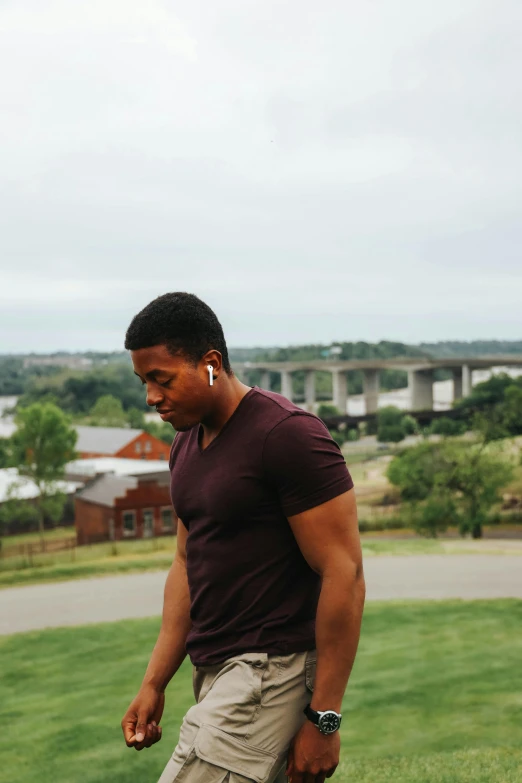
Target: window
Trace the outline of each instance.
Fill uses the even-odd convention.
[[[152,444],[150,441],[146,441],[145,444],[145,451],[147,452],[151,452],[152,448]]]
[[[174,527],[173,509],[169,507],[161,508],[161,514],[162,526],[163,530],[167,531],[168,530],[173,531]]]
[[[133,510],[129,511],[124,511],[122,517],[123,515],[123,536],[131,536],[135,535],[136,531],[136,512]]]
[[[154,513],[152,509],[145,509],[143,512],[143,537],[152,537],[154,534]]]
[[[141,444],[140,442],[136,442],[135,445],[135,452],[139,454],[140,452],[141,454]]]

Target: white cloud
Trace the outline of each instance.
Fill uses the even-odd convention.
[[[172,4],[161,0],[149,0],[145,3],[135,0],[92,0],[72,3],[67,0],[37,0],[37,2],[7,3],[0,10],[0,34],[3,45],[36,46],[43,52],[49,52],[75,42],[82,48],[91,49],[103,44],[106,38],[112,47],[128,43],[144,44],[162,47],[171,52],[190,60],[196,60],[196,40],[189,33],[185,26],[172,10]]]
[[[522,286],[518,249],[521,242],[522,153],[517,135],[522,113],[516,93],[516,76],[522,69],[522,55],[515,36],[522,10],[515,0],[442,0],[438,3],[328,0],[318,6],[313,0],[192,2],[103,0],[81,3],[20,0],[0,4],[0,70],[9,76],[0,82],[0,265],[0,350],[88,347],[120,347],[129,320],[149,299],[167,290],[191,290],[207,299],[229,329],[229,341],[238,344],[328,339],[428,339],[477,336],[520,337],[519,292]]]

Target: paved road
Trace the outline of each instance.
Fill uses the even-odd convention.
[[[47,627],[66,626],[159,615],[161,611],[165,572],[154,572],[22,587],[0,590],[0,635]],[[522,557],[509,555],[414,555],[416,556],[370,557],[365,559],[365,570],[368,600],[375,600],[419,598],[428,599],[460,598],[465,599],[511,597],[522,598]]]

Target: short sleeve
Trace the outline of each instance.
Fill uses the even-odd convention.
[[[291,415],[273,427],[266,437],[263,452],[263,466],[265,474],[276,489],[284,512],[286,516],[294,515],[319,505],[353,488],[353,482],[338,444],[334,441],[323,422],[316,416],[304,413]]]

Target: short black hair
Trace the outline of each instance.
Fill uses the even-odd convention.
[[[173,356],[183,354],[196,365],[207,351],[214,349],[221,353],[224,371],[229,375],[233,374],[229,361],[228,352],[222,327],[217,317],[211,308],[196,295],[184,292],[165,293],[153,300],[133,318],[127,330],[125,340],[125,349],[133,351],[157,345],[164,344]]]

